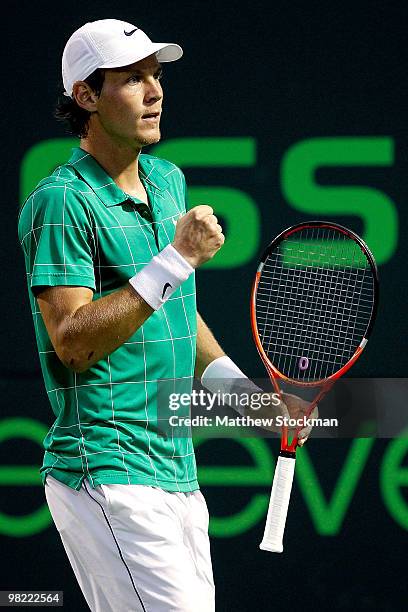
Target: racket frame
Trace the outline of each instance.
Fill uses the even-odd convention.
[[[256,346],[261,358],[264,363],[272,382],[277,392],[279,392],[279,388],[275,379],[276,378],[297,386],[310,387],[325,385],[331,382],[330,386],[339,378],[345,374],[358,358],[366,345],[374,323],[378,307],[379,286],[378,275],[378,270],[373,255],[363,240],[353,231],[339,224],[326,221],[310,221],[297,224],[289,227],[282,231],[268,246],[264,251],[261,257],[261,261],[258,267],[252,289],[250,315],[252,331]],[[278,370],[271,362],[267,356],[263,348],[260,340],[256,318],[256,300],[257,290],[263,266],[268,256],[281,242],[294,233],[303,229],[312,229],[314,228],[325,228],[337,230],[355,241],[366,256],[372,270],[374,287],[373,286],[374,297],[370,320],[363,338],[353,355],[347,363],[335,373],[325,379],[309,382],[300,381],[287,377]]]
[[[378,307],[379,285],[377,268],[373,255],[362,239],[353,231],[341,225],[327,221],[308,221],[289,227],[280,233],[268,246],[263,253],[256,274],[252,289],[251,298],[250,317],[253,336],[259,354],[264,364],[276,392],[282,397],[282,393],[278,381],[280,380],[296,386],[307,387],[322,387],[310,405],[305,418],[309,417],[315,407],[331,388],[335,381],[345,374],[360,356],[366,345],[374,323]],[[302,229],[324,228],[336,230],[355,241],[359,246],[365,255],[371,268],[373,279],[373,303],[369,322],[363,338],[348,362],[337,371],[328,377],[314,381],[301,381],[287,377],[276,368],[266,354],[259,337],[256,315],[256,303],[257,291],[264,263],[271,252],[284,240]],[[277,462],[272,489],[263,539],[260,545],[260,549],[276,552],[283,552],[283,537],[294,472],[298,442],[298,436],[300,428],[298,428],[291,442],[288,441],[288,426],[282,426],[281,448]]]

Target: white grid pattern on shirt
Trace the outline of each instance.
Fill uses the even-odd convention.
[[[185,306],[183,291],[183,287],[181,285],[180,290],[183,310],[188,331],[188,337],[190,341],[191,353],[191,377],[194,378],[195,362],[195,353],[192,341],[192,337],[191,330]],[[165,224],[162,224],[163,229],[169,242],[170,242],[170,239],[165,228]],[[192,453],[193,451],[192,440],[189,438],[189,442]],[[173,428],[172,429],[172,439],[174,435]],[[175,378],[175,373],[174,376]]]
[[[176,377],[175,372],[176,365],[175,360],[174,341],[172,335],[171,328],[169,324],[165,309],[165,305],[163,305],[163,312],[168,330],[170,337],[172,346],[173,360],[173,380]],[[175,480],[177,487],[180,492],[179,482],[178,484],[176,467],[174,462],[175,450],[174,440],[172,435],[173,454],[171,459],[173,467]],[[146,235],[142,226],[141,227],[144,235],[149,249],[153,258],[154,254],[150,246],[150,243]],[[145,348],[143,344],[143,350],[145,354]],[[135,213],[137,220],[138,218],[136,211]]]
[[[64,184],[47,184],[38,189],[29,199],[31,199],[32,221],[30,231],[25,234],[21,240],[23,248],[27,238],[32,234],[37,248],[36,231],[41,231],[46,227],[53,227],[60,226],[62,233],[62,246],[63,262],[50,262],[50,265],[63,267],[65,279],[70,274],[69,269],[79,267],[90,268],[92,267],[82,264],[67,262],[65,252],[65,231],[69,229],[74,229],[86,234],[86,230],[71,223],[65,223],[65,204],[67,191],[95,197],[92,190],[84,189],[86,190],[78,189],[78,185],[74,186],[66,184],[76,179],[68,180],[60,177],[62,167],[58,169],[58,179]],[[150,452],[150,439],[148,430],[149,422],[149,417],[147,408],[148,404],[148,397],[147,384],[151,382],[158,382],[155,379],[149,380],[147,376],[145,342],[171,342],[173,347],[173,373],[176,374],[175,361],[174,342],[180,340],[189,340],[191,348],[191,352],[192,358],[194,353],[193,343],[192,339],[195,338],[196,334],[192,334],[189,326],[184,299],[186,297],[196,295],[193,293],[188,293],[183,295],[182,291],[180,296],[172,297],[169,301],[177,300],[181,299],[183,311],[185,315],[188,330],[188,334],[174,338],[172,332],[165,309],[163,312],[170,338],[159,338],[155,340],[149,339],[145,341],[143,329],[141,330],[142,336],[142,341],[124,343],[127,344],[142,344],[143,356],[145,367],[145,376],[143,381],[121,381],[117,383],[112,379],[112,375],[109,358],[108,356],[109,378],[109,383],[101,383],[109,385],[110,389],[112,408],[112,417],[113,425],[117,433],[118,445],[118,449],[122,456],[123,464],[129,478],[128,470],[124,456],[128,454],[145,454],[144,452],[140,453],[130,453],[120,448],[120,433],[116,426],[115,417],[115,410],[113,388],[115,384],[139,384],[141,383],[145,385],[145,397],[146,433],[148,438],[149,448],[148,456],[153,470],[155,471],[153,457],[161,457],[173,460],[174,458],[190,457],[194,453],[190,439],[190,451],[184,455],[176,454],[176,450],[173,439],[173,452],[171,456],[165,455],[160,455]],[[62,223],[43,223],[34,228],[34,216],[35,198],[44,190],[50,190],[53,189],[64,189],[64,209],[62,213]],[[82,422],[79,415],[78,394],[78,390],[85,386],[93,386],[99,383],[92,383],[88,385],[77,384],[77,376],[75,373],[74,380],[74,385],[46,390],[50,394],[55,393],[57,403],[60,407],[60,401],[58,396],[59,392],[73,389],[74,391],[77,403],[77,421],[74,425],[65,427],[77,427],[80,434],[80,439],[78,440],[79,454],[83,467],[84,474],[91,478],[87,463],[87,456],[100,453],[91,453],[86,447],[85,439],[81,429]],[[164,217],[159,221],[146,222],[139,219],[136,214],[137,224],[124,225],[115,216],[114,212],[110,206],[110,212],[116,220],[116,225],[96,226],[94,234],[98,240],[98,231],[102,229],[120,229],[127,243],[127,239],[125,229],[140,228],[148,241],[145,231],[145,227],[160,224],[166,233],[164,222],[168,220],[175,221],[182,213],[170,191],[168,189],[167,194],[172,202],[177,212],[168,216]],[[102,293],[101,277],[102,279],[102,269],[116,267],[120,268],[133,266],[135,274],[146,262],[135,262],[133,259],[132,251],[128,242],[129,252],[132,262],[128,264],[122,264],[117,266],[101,265],[100,246],[97,240],[96,249],[96,259],[95,266],[99,271],[99,284],[97,291],[101,297]],[[42,267],[46,268],[48,264],[45,262],[35,262],[33,270],[37,267]],[[35,325],[37,321],[37,317],[41,315],[40,311],[34,308],[33,313]],[[40,354],[46,354],[56,352],[51,350],[43,351],[39,350]],[[155,197],[165,199],[163,194],[155,193]],[[174,465],[174,472],[175,480],[177,483],[177,471]],[[63,428],[55,423],[52,429]],[[29,282],[31,281],[32,272],[28,272]],[[108,183],[99,188],[101,189],[113,184]],[[184,378],[191,378],[194,372],[190,370],[190,375]],[[62,453],[60,456],[66,459],[73,456],[64,456]],[[154,254],[150,248],[150,243],[149,247],[152,257]],[[110,450],[100,452],[113,453]],[[191,370],[195,369],[192,362]],[[145,178],[149,180],[149,174]],[[56,457],[56,464],[58,461],[58,457]],[[140,421],[140,418],[133,421]],[[82,159],[88,155],[83,155]],[[52,455],[52,451],[47,451]],[[150,180],[155,187],[154,183]]]

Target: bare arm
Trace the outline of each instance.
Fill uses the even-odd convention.
[[[209,364],[217,358],[225,355],[225,353],[220,346],[211,331],[201,317],[197,312],[197,348],[195,372],[195,377],[200,379],[204,371]]]
[[[84,287],[70,287],[66,286],[48,287],[39,291],[37,298],[38,304],[51,341],[58,356],[65,366],[77,372],[85,371],[101,359],[115,350],[127,340],[146,320],[155,311],[129,284],[94,302],[92,289]],[[211,208],[203,205],[192,209],[178,221],[173,246],[195,268],[209,259],[217,252],[224,242],[224,237]]]
[[[83,372],[105,356],[115,350],[135,332],[154,311],[129,285],[93,302],[93,291],[84,287],[68,287],[64,286],[50,287],[39,293],[37,299],[50,339],[59,358],[65,366],[77,372]]]

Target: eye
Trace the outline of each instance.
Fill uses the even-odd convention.
[[[163,76],[163,71],[161,70],[155,74],[154,77],[157,80],[161,80]]]
[[[142,77],[138,75],[131,75],[127,80],[128,83],[140,83],[142,79]]]

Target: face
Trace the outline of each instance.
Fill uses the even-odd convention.
[[[96,113],[92,117],[109,136],[117,143],[137,149],[160,141],[160,120],[162,109],[163,92],[160,82],[162,70],[154,54],[130,66],[114,69],[106,69],[103,87],[96,104]]]

